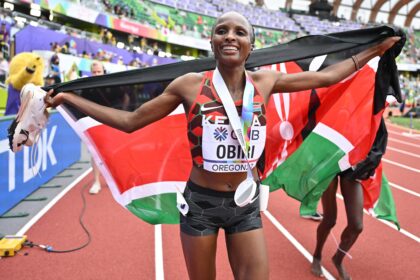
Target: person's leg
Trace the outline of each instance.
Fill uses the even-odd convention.
[[[92,157],[91,159],[92,171],[94,176],[94,180],[92,185],[88,192],[91,194],[98,194],[101,189],[100,172],[96,164],[93,159]]]
[[[212,280],[216,278],[216,269],[215,262],[217,243],[217,234],[210,235],[204,236],[192,236],[185,233],[181,232],[181,241],[187,268],[189,276],[189,279],[193,280],[198,279],[208,280]]]
[[[335,226],[337,215],[336,193],[337,189],[338,181],[337,177],[335,177],[330,184],[327,189],[323,194],[322,198],[323,214],[323,218],[317,229],[317,239],[316,246],[313,257],[313,261],[311,265],[311,273],[318,277],[323,277],[321,266],[322,252],[326,240],[332,228]]]
[[[342,264],[345,252],[348,252],[357,239],[359,235],[363,229],[363,192],[362,187],[359,183],[355,181],[345,177],[341,177],[340,182],[341,192],[343,196],[345,205],[347,219],[348,223],[341,236],[341,241],[339,245],[339,249],[335,254],[332,259],[339,273],[341,279],[351,279],[345,270]]]
[[[249,279],[259,279],[263,280],[269,278],[268,259],[265,239],[263,229],[258,229],[232,234],[226,234],[226,240],[230,264],[236,280]]]

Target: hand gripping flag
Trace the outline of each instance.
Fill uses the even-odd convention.
[[[265,152],[258,165],[262,178],[269,182],[272,190],[282,188],[291,196],[301,201],[301,212],[312,210],[331,179],[339,172],[355,165],[366,158],[374,141],[387,94],[392,94],[399,100],[400,96],[394,57],[399,53],[405,41],[401,40],[380,59],[375,59],[357,73],[339,83],[328,88],[316,89],[304,92],[274,94],[267,107],[267,140]],[[106,180],[116,201],[143,220],[152,224],[167,223],[179,223],[179,213],[176,206],[177,192],[183,192],[192,164],[187,135],[187,125],[184,111],[181,107],[165,118],[133,133],[127,134],[97,122],[65,103],[57,108],[87,145]],[[391,28],[383,26],[375,28],[338,33],[303,37],[282,45],[254,51],[247,62],[246,67],[251,70],[257,67],[267,67],[289,73],[311,69],[316,70],[349,57],[390,36],[401,35]],[[52,86],[55,92],[70,91],[104,105],[131,110],[162,92],[166,85],[175,78],[183,74],[214,69],[215,60],[209,58],[177,63],[80,79]],[[129,104],[123,102],[124,96],[129,98]]]

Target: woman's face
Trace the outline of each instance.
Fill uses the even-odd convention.
[[[213,52],[216,59],[219,63],[227,64],[231,65],[244,63],[251,51],[251,26],[245,18],[239,14],[235,13],[228,13],[221,16],[216,23],[214,29],[211,42]]]

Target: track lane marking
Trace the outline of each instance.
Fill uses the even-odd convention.
[[[162,224],[158,224],[154,226],[155,232],[155,266],[156,280],[164,280],[164,276],[163,257],[162,234]]]
[[[398,185],[394,183],[388,182],[390,186],[394,187],[395,188],[408,193],[417,197],[420,197],[420,194],[416,192],[411,190]]]
[[[43,215],[50,209],[67,193],[80,182],[92,171],[92,167],[90,167],[78,177],[70,184],[66,187],[57,195],[42,209],[30,220],[15,234],[19,236],[20,236],[25,234],[38,220],[42,218]]]
[[[420,148],[420,145],[409,142],[408,142],[394,138],[390,137],[388,139],[389,141],[393,141],[399,143],[401,143],[405,145],[412,146],[418,148]]]
[[[393,229],[398,231],[398,229],[395,224],[385,220],[373,217],[371,214],[369,214],[364,208],[363,211],[365,214],[386,225]],[[399,232],[408,237],[411,239],[412,239],[418,243],[420,243],[420,238],[404,229],[400,228]],[[338,199],[344,200],[342,195],[337,193],[336,195]]]
[[[295,246],[302,255],[303,255],[311,264],[313,260],[313,256],[303,247],[303,245],[298,242],[283,225],[281,225],[279,221],[268,211],[262,211],[265,215],[276,228],[291,242],[293,246]],[[325,279],[331,280],[335,279],[330,272],[328,272],[322,265],[322,271],[325,277]]]
[[[396,151],[396,152],[411,156],[413,157],[420,158],[420,155],[416,154],[403,150],[387,146],[389,147],[385,148],[388,150]]]
[[[386,162],[393,165],[406,169],[417,173],[420,173],[420,169],[418,169],[402,164],[396,162],[383,158],[382,161]]]
[[[390,128],[387,126],[393,126],[393,127],[398,129],[401,131],[395,130],[397,131],[389,130],[388,131],[388,133],[393,134],[394,134],[411,138],[413,136],[408,136],[403,134],[405,133],[409,133],[411,129],[411,131],[416,135],[420,135],[418,130],[407,128],[403,127],[403,128],[397,125],[392,124],[387,122],[386,124],[387,128]]]

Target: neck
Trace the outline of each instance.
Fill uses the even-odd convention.
[[[242,98],[244,89],[245,87],[245,71],[246,71],[243,65],[236,67],[225,67],[218,65],[218,69],[229,91],[229,92],[234,100],[237,100]]]

